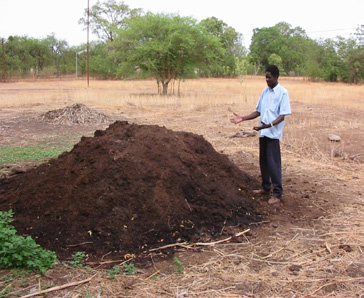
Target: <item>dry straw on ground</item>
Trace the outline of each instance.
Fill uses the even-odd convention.
[[[76,103],[70,106],[67,106],[63,108],[49,111],[40,115],[40,120],[48,123],[61,124],[73,125],[78,124],[84,125],[91,124],[100,124],[105,123],[110,121],[106,115],[94,109],[89,108],[83,104]]]
[[[282,148],[285,189],[303,204],[307,213],[291,210],[287,217],[278,210],[268,214],[263,222],[251,227],[252,232],[239,236],[237,240],[198,247],[188,244],[179,246],[174,256],[183,262],[183,272],[174,270],[175,264],[172,258],[161,261],[158,257],[159,250],[151,252],[148,258],[148,266],[138,268],[137,274],[128,276],[120,274],[111,279],[105,269],[95,268],[87,270],[75,269],[63,265],[51,270],[41,277],[36,275],[29,278],[27,287],[17,287],[24,295],[38,292],[42,289],[64,285],[65,288],[53,291],[46,297],[134,297],[359,297],[363,294],[364,270],[362,254],[363,246],[363,162],[360,158],[362,153],[364,91],[362,86],[308,82],[301,79],[281,78],[280,82],[289,90],[293,113],[287,120]],[[88,89],[85,81],[67,81],[12,83],[1,85],[0,113],[40,114],[77,103],[82,103],[116,119],[122,118],[141,124],[156,124],[175,130],[184,130],[203,135],[218,151],[228,155],[237,165],[259,179],[257,138],[228,138],[238,132],[251,132],[252,122],[236,126],[230,124],[229,119],[233,111],[243,114],[253,111],[261,91],[265,86],[264,78],[245,77],[237,80],[189,80],[181,84],[181,97],[174,96],[162,97],[156,95],[157,86],[154,81],[105,82],[92,80]],[[329,132],[344,136],[341,144],[331,143],[326,139]],[[342,151],[348,157],[334,156],[334,151]],[[121,266],[125,259],[111,264]],[[355,155],[359,156],[355,159],[348,158]],[[74,282],[79,284],[67,287]]]

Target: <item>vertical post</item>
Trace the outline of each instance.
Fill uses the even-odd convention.
[[[89,0],[88,1],[88,5],[87,22],[87,84],[89,88],[89,17],[90,13],[89,6]]]
[[[4,38],[2,38],[2,54],[3,70],[3,81],[5,84],[6,80],[6,71],[5,56],[5,51]]]

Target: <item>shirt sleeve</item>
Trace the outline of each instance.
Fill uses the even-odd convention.
[[[280,107],[280,111],[279,115],[291,115],[291,108],[289,99],[289,95],[287,91],[285,91],[282,96],[281,106]]]
[[[263,90],[260,97],[256,107],[256,111],[257,111],[261,114],[262,114],[261,110],[262,106],[261,108],[262,103],[262,99],[264,92],[264,90]]]

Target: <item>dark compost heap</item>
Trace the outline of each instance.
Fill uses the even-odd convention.
[[[71,254],[77,251],[84,251],[96,259],[111,252],[110,256],[131,253],[137,254],[143,251],[168,244],[185,241],[191,242],[217,238],[224,226],[244,227],[250,223],[259,220],[251,195],[251,190],[258,182],[239,169],[224,155],[217,152],[202,136],[185,132],[175,132],[164,127],[132,124],[124,121],[117,121],[104,130],[96,130],[94,137],[85,137],[69,152],[65,152],[60,156],[26,172],[0,181],[0,210],[4,211],[12,208],[14,212],[14,224],[20,234],[30,235],[44,248],[56,251],[60,258],[69,258]]]

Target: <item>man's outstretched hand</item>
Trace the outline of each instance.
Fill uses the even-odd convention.
[[[231,122],[235,124],[239,123],[243,121],[242,117],[235,113],[233,113],[234,115],[234,117],[230,119]]]

